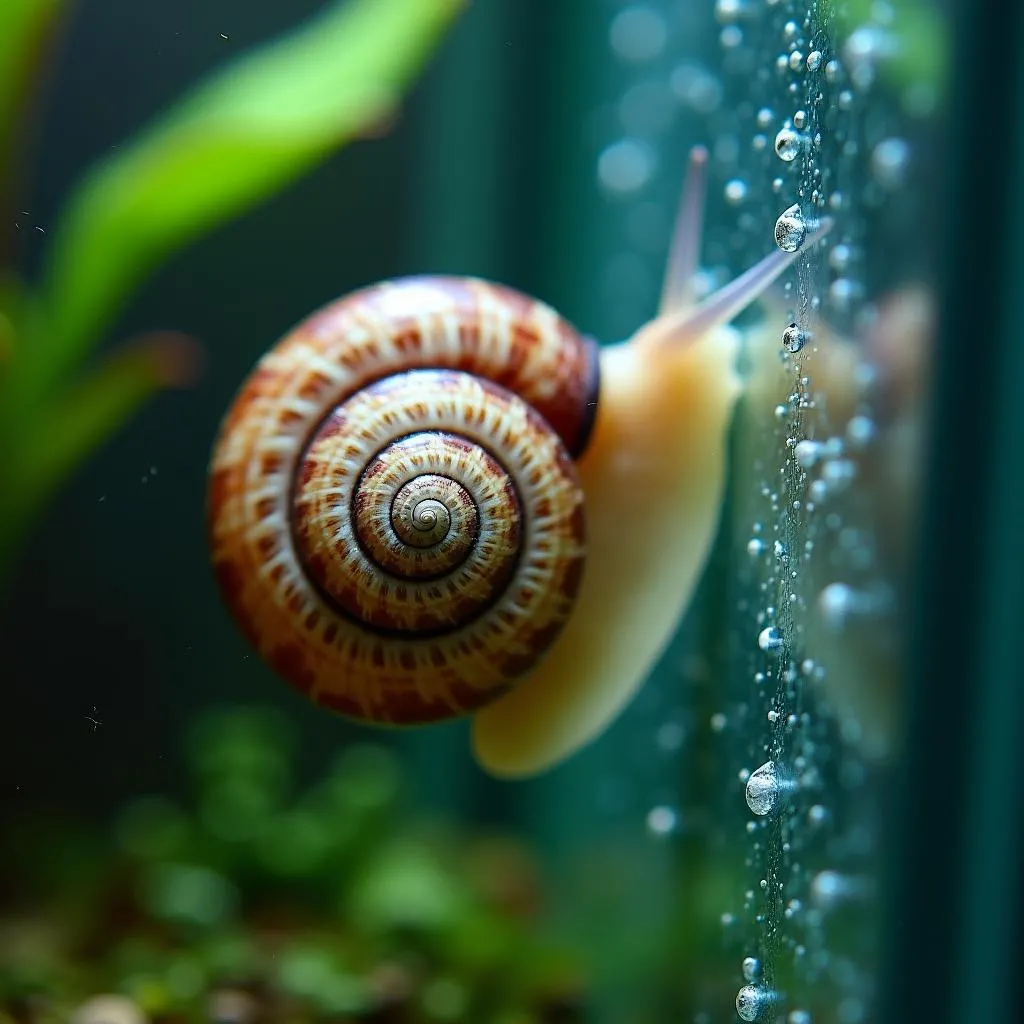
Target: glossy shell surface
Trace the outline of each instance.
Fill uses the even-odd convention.
[[[425,723],[472,712],[511,689],[544,654],[570,614],[583,571],[585,535],[583,501],[572,456],[584,446],[595,413],[596,349],[550,308],[510,289],[471,279],[413,278],[378,285],[339,300],[302,322],[260,361],[227,414],[211,460],[208,525],[214,568],[223,596],[244,633],[275,671],[310,698],[356,719],[399,725]]]

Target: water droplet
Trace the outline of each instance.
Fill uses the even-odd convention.
[[[791,128],[785,127],[777,133],[774,144],[775,151],[778,157],[785,162],[792,162],[798,154],[800,149],[800,136]]]
[[[727,724],[727,716],[719,711],[711,716],[710,723],[712,730],[717,733],[722,732],[725,728]]]
[[[746,783],[745,792],[745,799],[752,812],[760,816],[766,815],[777,807],[781,799],[795,787],[794,783],[771,759],[751,773]]]
[[[811,1015],[808,1011],[798,1009],[790,1012],[787,1018],[787,1024],[812,1024],[812,1019]]]
[[[857,473],[856,463],[849,459],[836,459],[826,463],[822,468],[821,477],[831,491],[840,491],[850,486],[856,477]]]
[[[907,168],[910,158],[910,145],[902,138],[887,138],[878,143],[872,152],[871,165],[873,176],[878,183],[888,190],[898,189],[904,184]]]
[[[860,448],[866,446],[874,437],[876,433],[876,426],[869,416],[862,415],[856,415],[847,423],[846,435],[853,446]]]
[[[780,215],[775,225],[774,235],[777,246],[784,252],[796,252],[802,244],[806,236],[806,226],[798,204],[793,204]]]
[[[715,16],[719,23],[726,24],[734,22],[740,19],[746,13],[744,9],[745,5],[743,0],[716,0],[715,7]]]
[[[806,62],[807,69],[812,72],[816,72],[821,67],[823,56],[821,52],[815,49],[808,54]]]
[[[669,834],[675,830],[677,823],[677,814],[672,808],[665,806],[658,806],[650,810],[647,816],[647,826],[650,832],[658,836],[663,836]]]
[[[670,88],[678,99],[699,114],[709,114],[718,108],[722,98],[722,86],[718,79],[700,65],[692,62],[684,62],[674,69],[670,78]]]
[[[685,731],[679,723],[673,722],[666,722],[659,727],[656,736],[656,743],[661,750],[671,752],[679,749],[682,745],[685,738]]]
[[[781,633],[777,627],[767,627],[760,632],[757,640],[759,648],[763,651],[778,650],[783,644],[783,638]]]
[[[804,57],[802,53],[797,49],[790,54],[788,61],[789,66],[792,71],[800,71],[803,69]]]
[[[742,45],[743,41],[743,30],[737,25],[725,25],[720,34],[720,42],[724,49],[735,49]]]
[[[808,121],[808,116],[806,111],[802,109],[795,111],[793,118],[793,123],[795,128],[802,131],[807,127]]]
[[[619,120],[625,132],[633,136],[648,137],[657,135],[667,129],[671,125],[676,112],[676,103],[666,83],[658,78],[639,82],[625,91],[618,103]]]
[[[847,898],[856,894],[859,887],[852,881],[837,871],[827,869],[818,873],[811,882],[811,894],[814,904],[823,909],[830,909]]]
[[[631,62],[644,62],[657,57],[663,50],[667,36],[667,29],[663,16],[654,8],[635,4],[623,10],[613,19],[610,30],[610,46],[621,59]]]
[[[772,109],[767,107],[763,107],[758,112],[756,116],[756,124],[761,129],[768,129],[774,121],[775,115]]]
[[[794,448],[794,455],[798,464],[805,469],[811,468],[818,460],[822,451],[822,445],[818,442],[813,440],[805,439],[798,442]]]
[[[829,286],[829,299],[838,310],[848,310],[862,295],[863,289],[860,283],[848,277],[839,277]]]
[[[758,986],[746,985],[738,991],[735,1001],[736,1012],[743,1021],[758,1021],[771,1004],[773,1000],[770,992]]]
[[[762,965],[759,959],[749,956],[744,958],[742,965],[742,971],[744,979],[748,982],[755,983],[760,980],[762,971]]]
[[[841,273],[848,269],[853,258],[854,253],[852,248],[849,244],[840,243],[833,247],[829,255],[829,263],[832,268]]]
[[[600,182],[613,192],[626,193],[634,192],[646,185],[653,173],[655,162],[653,150],[642,141],[631,139],[624,139],[607,146],[599,156],[597,171]]]
[[[837,582],[826,586],[821,592],[818,599],[818,606],[827,623],[833,628],[842,630],[848,616],[854,609],[857,603],[855,593],[849,585]]]
[[[748,542],[747,549],[748,554],[752,557],[760,557],[765,551],[765,542],[759,538],[753,538]]]
[[[733,179],[726,183],[724,190],[725,199],[732,205],[740,205],[746,197],[748,192],[748,187],[746,182],[741,179]]]
[[[810,338],[812,333],[802,329],[795,323],[790,323],[784,330],[782,336],[782,341],[783,345],[789,352],[794,353],[801,351]],[[778,239],[778,232],[775,237]]]

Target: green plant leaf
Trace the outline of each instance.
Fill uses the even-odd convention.
[[[14,447],[8,451],[5,469],[5,493],[0,500],[0,569],[4,562],[5,547],[16,543],[31,516],[82,460],[104,441],[154,392],[162,388],[187,385],[195,378],[200,355],[198,344],[189,337],[172,332],[154,332],[133,340],[111,355],[85,379],[61,391],[32,423],[30,429],[19,431]]]
[[[43,51],[59,14],[67,0],[2,0],[0,7],[0,202],[6,203],[9,199],[17,163],[17,135],[24,125],[27,104]]]
[[[374,131],[396,111],[400,95],[464,0],[353,0],[332,6],[290,34],[242,58],[210,77],[143,133],[95,168],[74,193],[57,227],[44,280],[44,302],[48,310],[46,344],[33,345],[26,387],[36,396],[73,368],[142,278],[162,258],[286,184],[348,140]]]

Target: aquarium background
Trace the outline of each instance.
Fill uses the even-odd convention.
[[[756,1019],[845,1024],[881,1019],[889,925],[901,847],[890,853],[917,706],[905,696],[921,601],[914,580],[920,477],[928,463],[931,350],[948,227],[934,211],[949,193],[950,113],[968,86],[949,74],[953,4],[728,0],[689,2],[477,0],[460,13],[390,121],[252,208],[177,251],[145,279],[100,346],[158,327],[198,338],[203,365],[192,385],[157,393],[66,480],[26,534],[3,592],[2,841],[0,1020],[127,1020],[384,1020],[712,1022]],[[596,338],[619,341],[654,313],[687,151],[700,142],[712,153],[701,287],[710,290],[772,250],[776,220],[792,203],[836,221],[827,243],[801,259],[768,301],[739,321],[755,337],[746,366],[754,387],[736,415],[730,490],[719,538],[698,599],[654,676],[618,720],[587,749],[535,781],[496,782],[471,761],[465,722],[402,735],[362,730],[305,703],[263,667],[227,618],[209,570],[203,520],[207,460],[219,419],[254,360],[307,312],[364,284],[412,272],[486,276],[540,297]],[[17,268],[32,280],[71,185],[208,71],[291,28],[322,3],[83,0],[70,8],[23,142],[32,167],[16,203]],[[791,321],[810,334],[797,352],[781,340]],[[87,996],[107,993],[130,1001],[80,1008]]]

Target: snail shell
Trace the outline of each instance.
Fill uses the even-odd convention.
[[[236,400],[223,425],[212,463],[207,517],[214,567],[225,600],[250,641],[279,674],[310,698],[353,718],[382,724],[418,725],[471,712],[506,692],[545,653],[567,619],[581,582],[585,540],[583,497],[572,457],[584,444],[592,423],[597,384],[596,348],[549,308],[512,290],[473,279],[425,277],[384,283],[342,298],[304,321],[262,359]]]
[[[734,368],[739,336],[725,325],[776,279],[799,254],[777,251],[697,305],[691,292],[699,251],[707,153],[692,151],[658,316],[621,344],[596,347],[547,306],[510,289],[473,279],[426,277],[384,283],[341,299],[303,322],[262,359],[226,416],[212,460],[207,523],[215,570],[225,601],[251,642],[280,675],[312,699],[359,720],[389,724],[425,723],[473,712],[473,752],[488,772],[507,777],[530,775],[551,766],[601,733],[622,709],[662,655],[690,600],[715,537],[724,486],[728,427],[741,382]],[[828,232],[825,220],[803,242],[804,250]]]

